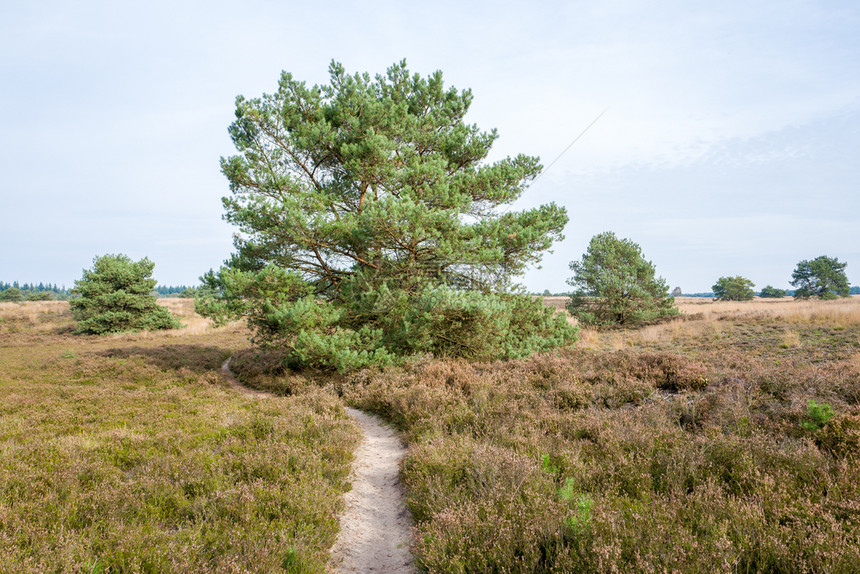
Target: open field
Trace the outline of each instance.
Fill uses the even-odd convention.
[[[222,360],[247,345],[247,333],[236,326],[214,329],[191,311],[192,301],[167,301],[188,327],[163,333],[98,337],[69,335],[72,324],[65,302],[0,305],[0,572],[322,572],[338,529],[336,519],[359,432],[334,395],[312,386],[296,396],[261,400],[232,391],[219,374]]]
[[[192,313],[189,300],[167,302],[188,327],[164,333],[94,337],[73,336],[71,319],[62,303],[0,304],[0,572],[323,571],[358,431],[342,411],[344,402],[384,415],[402,430],[410,445],[401,473],[417,528],[415,559],[428,572],[857,572],[860,561],[860,298],[825,302],[763,301],[723,303],[679,299],[681,319],[630,331],[584,331],[577,348],[502,364],[422,359],[404,367],[362,371],[348,376],[283,372],[276,355],[248,348],[247,331],[235,325],[216,329]],[[233,369],[244,382],[286,396],[262,401],[231,391],[217,372],[222,361],[234,353]]]

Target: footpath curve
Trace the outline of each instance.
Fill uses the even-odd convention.
[[[399,478],[399,464],[406,452],[405,446],[395,431],[378,417],[347,407],[346,411],[359,425],[363,432],[362,441],[355,452],[351,478],[352,490],[344,495],[345,509],[340,518],[340,533],[331,551],[330,570],[339,574],[366,572],[390,574],[412,574],[416,572],[410,546],[412,531],[412,521],[403,499],[403,490]],[[235,391],[259,398],[272,397],[269,393],[248,388],[239,383],[229,368],[231,357],[222,364],[222,373]]]

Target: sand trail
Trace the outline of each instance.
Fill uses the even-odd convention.
[[[416,572],[410,549],[412,520],[403,500],[402,486],[399,480],[399,464],[405,454],[405,447],[396,432],[379,418],[356,409],[346,408],[347,412],[360,426],[363,432],[362,442],[356,450],[351,479],[352,489],[344,495],[345,509],[340,518],[341,530],[331,552],[330,569],[338,574],[355,573],[411,574]],[[270,393],[247,388],[239,383],[229,369],[230,358],[222,364],[222,372],[235,390],[259,398],[272,397]]]

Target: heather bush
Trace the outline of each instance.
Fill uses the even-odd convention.
[[[756,314],[714,322],[701,317],[665,328],[672,339],[639,337],[635,332],[598,334],[591,349],[568,350],[497,363],[428,360],[351,375],[337,383],[346,400],[383,414],[402,428],[411,445],[402,476],[418,530],[417,559],[428,572],[853,572],[860,561],[860,465],[856,465],[860,435],[858,400],[860,326],[832,327],[791,323],[802,344],[786,348],[779,345],[785,326]],[[620,351],[611,342],[621,337],[630,342]],[[804,429],[802,421],[819,421],[815,429]],[[829,419],[824,404],[835,414]]]
[[[337,518],[359,432],[335,395],[310,384],[290,397],[261,400],[228,389],[219,369],[232,350],[246,346],[246,332],[235,327],[200,333],[127,334],[106,338],[83,338],[43,327],[41,322],[19,321],[20,331],[4,333],[0,353],[0,463],[0,573],[87,572],[323,572],[338,529]],[[32,312],[45,310],[48,323],[64,325],[68,314],[55,312],[66,303],[27,303]],[[1,317],[18,316],[22,306],[0,308]]]

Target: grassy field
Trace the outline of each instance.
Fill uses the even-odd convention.
[[[322,572],[338,528],[336,518],[359,431],[344,414],[337,396],[313,386],[293,396],[260,400],[229,390],[219,372],[224,359],[247,345],[247,332],[234,326],[215,330],[191,312],[188,301],[168,301],[187,327],[162,333],[94,337],[70,335],[72,324],[66,303],[0,304],[0,572]]]
[[[415,556],[428,572],[860,572],[860,299],[808,303],[786,300],[721,303],[681,298],[678,320],[629,331],[584,331],[576,349],[503,363],[421,360],[406,367],[364,371],[347,376],[282,372],[277,356],[248,348],[247,331],[236,326],[214,329],[180,301],[168,302],[188,327],[164,333],[94,337],[73,336],[65,303],[0,304],[0,572],[241,572],[323,571],[357,433],[340,408],[345,401],[383,415],[401,429],[411,445],[401,472],[417,527]],[[285,396],[262,400],[231,392],[217,372],[222,361],[235,353],[233,368],[245,383]]]

